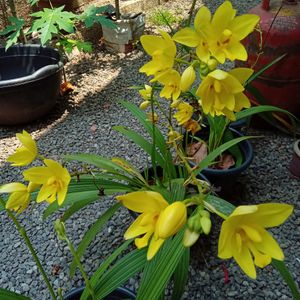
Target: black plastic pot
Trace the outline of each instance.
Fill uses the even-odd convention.
[[[104,298],[102,299],[107,300],[114,300],[131,299],[135,299],[136,297],[136,295],[130,290],[126,288],[120,287],[119,287]],[[74,289],[68,293],[64,296],[64,300],[80,300],[80,298],[85,288],[86,287],[80,287],[75,289]]]
[[[235,181],[240,174],[248,168],[251,163],[253,159],[253,149],[251,144],[249,140],[244,140],[238,144],[243,156],[243,160],[242,164],[238,167],[234,166],[228,169],[218,169],[206,168],[202,170],[202,174],[217,188],[217,192],[222,196],[222,189],[227,188],[231,188],[235,183]],[[235,137],[240,137],[244,135],[233,128],[229,128]],[[191,162],[189,163],[193,166],[195,166],[195,163]]]
[[[54,106],[59,95],[62,74],[63,64],[60,59],[59,52],[55,49],[38,45],[16,45],[6,50],[0,47],[0,125],[16,125],[29,122],[38,118],[46,114]]]

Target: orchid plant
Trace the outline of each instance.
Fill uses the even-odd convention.
[[[263,268],[272,263],[280,272],[288,284],[295,298],[300,297],[297,288],[284,264],[284,254],[277,242],[266,229],[281,225],[292,214],[293,208],[290,204],[271,203],[234,206],[214,194],[208,182],[200,176],[201,170],[209,165],[222,153],[249,137],[235,138],[215,147],[197,166],[191,167],[183,145],[182,127],[193,135],[202,129],[204,116],[213,120],[225,117],[226,123],[248,113],[243,113],[243,108],[250,109],[250,102],[245,93],[245,82],[251,78],[253,71],[247,68],[236,68],[228,72],[217,68],[227,60],[247,60],[247,53],[240,41],[253,31],[259,20],[256,15],[244,15],[236,17],[236,12],[229,1],[225,1],[212,16],[207,7],[201,7],[196,15],[193,27],[187,26],[171,36],[166,32],[160,30],[160,36],[142,36],[141,41],[143,47],[152,59],[139,70],[152,77],[150,84],[139,90],[143,101],[139,108],[129,102],[121,102],[139,121],[153,141],[148,141],[143,135],[119,125],[113,128],[135,142],[151,157],[152,173],[147,169],[142,173],[128,162],[120,158],[108,158],[90,154],[71,154],[64,157],[65,161],[77,161],[88,165],[69,173],[66,167],[55,161],[44,157],[40,154],[35,142],[26,131],[16,135],[22,145],[7,160],[14,166],[25,166],[38,159],[43,166],[31,167],[23,172],[23,180],[26,184],[19,182],[0,185],[0,194],[7,194],[0,202],[19,230],[37,263],[53,299],[56,295],[29,240],[17,220],[17,216],[25,211],[31,199],[35,198],[37,202],[46,201],[50,204],[44,213],[45,219],[63,207],[67,208],[55,225],[59,238],[66,242],[74,256],[70,269],[70,276],[74,275],[76,268],[80,269],[86,283],[86,287],[80,299],[101,299],[138,272],[142,273],[136,299],[161,299],[164,295],[164,289],[169,281],[174,280],[172,295],[173,299],[181,299],[187,280],[190,248],[201,236],[210,234],[212,223],[211,215],[215,214],[223,219],[219,239],[217,256],[221,259],[234,259],[247,276],[256,279],[256,267]],[[89,279],[80,261],[86,249],[100,229],[122,206],[136,213],[135,219],[124,234],[125,242],[105,260]],[[76,212],[103,196],[117,193],[116,200],[86,233],[76,250],[66,235],[64,222]],[[200,111],[199,119],[194,120],[193,115],[196,110]],[[161,125],[167,130],[167,139],[160,129]],[[131,250],[133,241],[137,249]],[[131,251],[123,253],[128,247]],[[150,106],[150,112],[144,112]],[[268,107],[269,111],[277,109]],[[183,46],[177,47],[176,42]]]

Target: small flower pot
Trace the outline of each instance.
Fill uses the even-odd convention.
[[[204,168],[201,172],[215,187],[218,194],[226,199],[226,195],[231,194],[227,192],[230,191],[235,184],[237,179],[240,174],[248,168],[251,163],[253,159],[253,148],[249,140],[244,140],[238,144],[242,153],[243,157],[243,161],[241,165],[237,167],[234,166],[228,169],[220,169]],[[232,132],[235,137],[240,137],[244,135],[237,130],[233,128],[229,127],[230,131]],[[191,166],[195,166],[194,162],[190,161]]]
[[[135,299],[136,297],[136,295],[130,290],[126,288],[120,287],[119,287],[104,298],[104,300],[110,300]],[[64,300],[80,300],[80,298],[85,288],[86,287],[80,287],[75,289],[74,289],[65,295],[64,296]]]
[[[291,163],[290,164],[289,169],[292,174],[300,178],[300,140],[297,140],[294,144],[293,149],[294,151]]]

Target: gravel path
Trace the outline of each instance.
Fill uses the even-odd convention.
[[[145,77],[137,72],[147,59],[139,49],[128,55],[112,55],[102,51],[92,55],[78,55],[66,69],[72,82],[76,83],[76,91],[61,101],[49,116],[28,125],[20,127],[0,128],[0,184],[19,179],[20,172],[5,163],[5,159],[12,153],[18,145],[15,134],[24,128],[34,136],[42,153],[56,159],[63,154],[72,152],[97,153],[108,157],[119,156],[127,159],[141,168],[146,164],[147,157],[133,144],[111,129],[112,125],[121,124],[139,130],[139,124],[118,104],[118,100],[125,99],[137,104],[141,101],[136,93],[127,87],[145,83]],[[287,168],[291,158],[293,138],[274,132],[255,132],[265,137],[253,141],[255,157],[251,166],[241,177],[232,197],[242,193],[243,197],[240,203],[262,203],[266,201],[294,203],[296,212],[284,225],[272,231],[285,253],[287,264],[296,280],[300,279],[300,210],[299,206],[300,190],[300,180],[291,176]],[[202,238],[192,250],[192,261],[188,286],[182,299],[291,299],[291,294],[276,271],[270,266],[258,272],[258,280],[254,281],[246,277],[233,260],[223,261],[217,258],[217,240],[220,224],[216,220],[210,238]],[[19,292],[38,300],[49,299],[48,292],[26,247],[22,244],[19,236],[12,224],[4,213],[0,213],[0,287]],[[63,286],[65,292],[84,283],[78,273],[71,281],[68,276],[68,266],[72,257],[63,243],[57,240],[53,227],[54,216],[42,223],[41,214],[46,206],[32,204],[28,210],[20,216],[21,223],[26,227],[41,260],[45,263],[47,271],[55,287]],[[132,220],[127,211],[123,208],[117,217],[107,225],[87,251],[84,260],[87,272],[91,274],[108,254],[111,248],[120,244],[123,240],[122,234]],[[87,229],[106,208],[108,204],[114,201],[112,197],[106,197],[82,211],[67,222],[67,231],[76,246]],[[234,0],[233,4],[240,7],[242,13],[255,4]],[[229,282],[225,285],[223,267],[229,271]],[[223,1],[207,1],[210,7],[216,7]],[[132,278],[127,285],[135,289],[138,283]],[[57,275],[52,274],[53,266],[61,266]],[[185,11],[187,1],[179,1]],[[165,5],[173,6],[171,2]]]

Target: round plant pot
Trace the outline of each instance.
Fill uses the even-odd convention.
[[[135,299],[136,297],[136,295],[130,290],[126,288],[120,287],[119,287],[104,298],[102,299],[107,300],[114,300],[131,299]],[[75,289],[74,289],[65,295],[64,296],[64,300],[80,300],[80,298],[85,288],[86,287],[80,287]]]
[[[249,140],[244,140],[238,144],[242,153],[243,157],[243,161],[241,165],[237,167],[234,166],[228,169],[218,169],[206,168],[201,171],[203,175],[207,178],[209,182],[213,184],[216,188],[216,192],[221,196],[227,194],[227,190],[230,189],[234,185],[237,178],[240,174],[248,168],[251,163],[253,159],[253,149],[251,144]],[[244,135],[233,128],[229,127],[229,128],[235,137],[240,137]],[[195,166],[194,162],[190,161],[191,166]]]
[[[60,59],[59,52],[55,49],[38,45],[16,45],[6,50],[0,46],[0,125],[17,125],[29,122],[43,116],[53,108],[59,96],[61,80],[62,76],[63,64]]]
[[[294,149],[294,151],[291,163],[290,164],[289,169],[292,174],[300,178],[300,140],[297,140],[294,144],[293,151]]]

